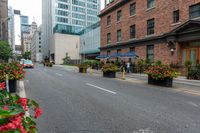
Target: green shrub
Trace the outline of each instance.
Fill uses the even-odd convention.
[[[105,72],[117,72],[119,70],[117,66],[113,64],[106,64],[102,67],[102,71]]]
[[[195,67],[191,68],[188,72],[188,74],[187,78],[189,79],[200,80],[200,65],[199,64]]]

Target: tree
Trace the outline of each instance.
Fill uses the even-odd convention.
[[[66,57],[64,58],[63,59],[63,64],[66,65],[70,64],[70,60],[72,59],[68,56],[68,53],[66,53]]]
[[[25,59],[31,59],[31,52],[26,52],[21,56]]]
[[[0,60],[2,60],[6,62],[8,62],[8,60],[12,55],[12,50],[8,42],[6,41],[0,41]]]

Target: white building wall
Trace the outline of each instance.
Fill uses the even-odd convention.
[[[51,46],[51,54],[55,54],[55,63],[58,64],[62,64],[63,62],[63,58],[65,58],[67,52],[68,54],[68,55],[71,59],[72,60],[80,60],[79,49],[80,51],[79,43],[80,45],[80,37],[75,35],[69,35],[56,33],[56,34],[53,35],[53,39],[52,40],[53,42]]]

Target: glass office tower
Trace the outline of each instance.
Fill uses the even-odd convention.
[[[99,19],[97,15],[100,13],[100,0],[43,0],[42,3],[42,39],[43,37],[42,43],[44,46],[44,55],[49,56],[49,48],[51,37],[54,33],[73,34],[77,35],[78,34],[85,28],[99,21]]]

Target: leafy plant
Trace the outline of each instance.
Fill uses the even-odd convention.
[[[106,64],[102,67],[102,71],[105,72],[117,72],[119,70],[117,66],[113,64]]]
[[[8,75],[8,77],[10,80],[14,79],[19,80],[24,78],[25,72],[24,70],[23,72],[23,66],[20,64],[16,62],[12,62],[14,63],[1,64],[0,67],[0,82],[5,81],[6,79],[6,75]]]
[[[5,87],[5,83],[0,83],[0,132],[3,133],[36,133],[37,131],[35,120],[36,119],[42,114],[42,111],[38,104],[33,100],[25,98],[21,98],[20,96],[16,95],[12,95],[8,92],[6,91]],[[34,113],[29,116],[25,115],[27,111],[30,111],[31,113],[31,109]]]
[[[72,59],[70,57],[67,52],[65,58],[63,58],[63,64],[66,65],[70,64],[70,60]]]
[[[79,64],[78,67],[79,68],[87,69],[89,67],[88,64],[84,63],[83,64]]]
[[[8,61],[8,60],[12,55],[12,50],[8,42],[6,41],[0,41],[0,60],[2,60],[6,62]]]
[[[176,70],[167,65],[155,65],[155,64],[149,67],[149,68],[145,70],[146,75],[147,74],[154,79],[158,80],[162,80],[166,78],[174,78],[178,76],[179,74]]]
[[[31,52],[29,51],[27,52],[25,52],[22,56],[22,58],[27,59],[29,59],[30,61],[31,57]]]
[[[200,80],[200,64],[197,64],[196,67],[191,68],[188,72],[188,74],[187,78],[189,79]]]

